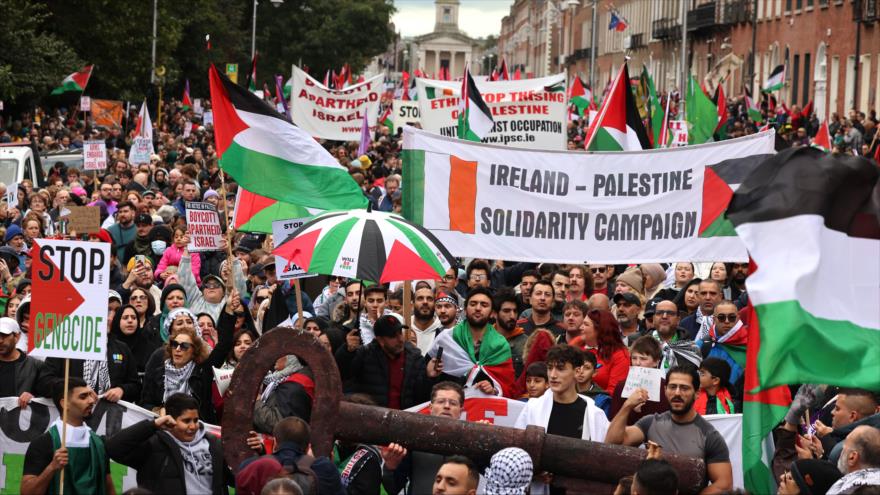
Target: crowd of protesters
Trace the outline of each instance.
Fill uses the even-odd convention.
[[[539,425],[552,434],[629,446],[648,445],[650,455],[633,476],[622,479],[616,493],[675,493],[677,473],[662,457],[663,451],[704,459],[708,493],[733,493],[731,458],[722,436],[702,415],[742,413],[744,371],[723,344],[743,344],[748,340],[747,263],[679,263],[668,265],[564,265],[467,258],[439,279],[416,282],[410,298],[402,297],[402,286],[365,285],[359,281],[330,276],[321,293],[305,294],[300,309],[291,284],[277,280],[271,236],[236,232],[219,251],[189,253],[184,202],[209,201],[219,208],[224,232],[236,198],[234,180],[222,188],[212,129],[175,101],[168,101],[154,134],[156,151],[148,163],[131,164],[128,157],[137,112],[131,110],[120,129],[88,126],[64,109],[28,113],[4,122],[0,143],[36,142],[41,152],[81,148],[85,139],[106,140],[109,169],[96,173],[52,163],[44,188],[25,179],[18,184],[18,208],[0,204],[0,290],[0,397],[16,396],[23,408],[35,397],[49,397],[68,412],[68,447],[59,447],[60,422],[30,445],[23,467],[21,493],[54,493],[65,465],[65,493],[113,493],[109,459],[137,469],[138,493],[225,493],[231,485],[240,493],[527,493],[558,492],[551,473],[537,473],[524,450],[503,449],[484,467],[464,457],[409,451],[399,445],[338,444],[332,458],[311,457],[309,424],[314,393],[313,371],[295,356],[282,357],[265,376],[255,406],[251,457],[241,466],[225,466],[220,441],[202,423],[221,423],[224,399],[214,378],[213,368],[232,370],[264,331],[283,325],[314,335],[335,357],[348,401],[400,410],[429,402],[431,415],[459,419],[467,393],[528,401],[516,426]],[[781,493],[874,493],[858,487],[880,483],[880,392],[809,384],[798,388],[790,414],[776,432],[775,469]],[[71,360],[66,403],[61,360],[27,356],[31,284],[30,246],[38,239],[74,237],[111,244],[108,361]],[[380,126],[368,154],[356,155],[357,143],[324,143],[379,211],[400,211],[401,137]],[[875,111],[828,119],[835,152],[871,155],[878,118]],[[84,425],[98,400],[133,402],[158,416],[101,439]],[[446,337],[468,341],[474,365],[492,355],[509,356],[513,366],[472,377],[444,367],[436,345]],[[814,116],[794,107],[773,116],[784,146],[806,146],[820,125]],[[103,230],[86,236],[66,231],[60,221],[65,205],[87,205],[99,208]],[[631,366],[663,369],[660,401],[650,401],[644,388],[623,398],[624,385]],[[727,137],[756,133],[741,102],[730,100]],[[569,148],[582,147],[585,124],[574,120],[569,127]],[[404,298],[413,301],[411,321],[402,319]],[[261,435],[274,436],[273,452],[266,452]],[[184,138],[187,121],[197,122]],[[813,419],[804,432],[804,414]]]

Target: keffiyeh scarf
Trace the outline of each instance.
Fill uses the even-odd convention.
[[[165,367],[164,388],[163,403],[171,395],[175,393],[191,393],[188,381],[192,374],[195,365],[195,361],[189,361],[187,364],[180,368],[175,367],[170,359],[166,359],[164,367]]]
[[[264,390],[261,396],[261,399],[264,403],[269,397],[277,386],[285,380],[291,375],[298,372],[303,369],[303,366],[297,357],[293,355],[287,355],[286,360],[285,367],[281,370],[269,372],[263,379]]]
[[[83,363],[83,380],[99,395],[107,391],[111,388],[108,365],[107,361],[85,360]]]
[[[711,315],[703,315],[699,305],[695,314],[696,322],[700,324],[700,328],[697,334],[696,339],[702,341],[707,339],[709,334],[709,330],[714,324],[714,317]]]
[[[701,352],[695,342],[690,340],[681,340],[673,342],[663,342],[661,339],[662,355],[662,359],[660,369],[666,370],[679,364],[679,359],[683,359],[698,367],[702,360]]]
[[[486,493],[492,495],[514,495],[525,494],[532,478],[533,468],[531,457],[522,449],[511,447],[502,450],[493,455],[485,474],[486,486]]]

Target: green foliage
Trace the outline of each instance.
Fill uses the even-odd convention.
[[[0,0],[0,73],[0,99],[14,103],[27,103],[47,94],[60,83],[63,78],[81,66],[82,61],[70,47],[51,32],[46,9],[42,6],[28,0]]]

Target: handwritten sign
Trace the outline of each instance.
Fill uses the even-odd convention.
[[[130,151],[130,162],[133,164],[146,164],[150,163],[150,157],[154,152],[152,140],[146,137],[135,137],[133,140]]]
[[[656,402],[660,402],[661,385],[661,381],[663,377],[663,371],[657,368],[634,367],[634,366],[630,368],[621,396],[624,398],[629,398],[636,389],[643,388],[647,390],[649,395],[649,401]]]
[[[187,235],[191,238],[187,249],[191,252],[213,251],[220,250],[220,242],[222,235],[218,214],[215,206],[209,203],[197,202],[186,202],[185,205],[187,217]]]
[[[101,228],[100,209],[96,206],[72,206],[67,206],[61,212],[67,223],[67,229],[78,234],[88,234],[100,232]],[[63,214],[69,212],[66,216]]]
[[[316,274],[310,274],[291,261],[276,255],[275,258],[276,268],[276,272],[278,280],[288,280],[316,276]],[[276,245],[286,239],[309,219],[309,217],[293,219],[273,221],[272,227],[273,233],[273,239]]]
[[[83,143],[83,148],[84,170],[103,170],[107,168],[107,154],[105,141],[101,140],[90,140]]]

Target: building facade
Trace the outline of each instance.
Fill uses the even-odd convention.
[[[459,8],[460,4],[459,0],[435,0],[435,26],[433,32],[413,38],[409,42],[407,50],[409,55],[409,62],[408,66],[414,69],[418,68],[430,75],[437,76],[443,69],[447,69],[452,78],[461,77],[466,65],[470,64],[472,73],[480,73],[481,46],[479,42],[460,30],[458,24]]]

